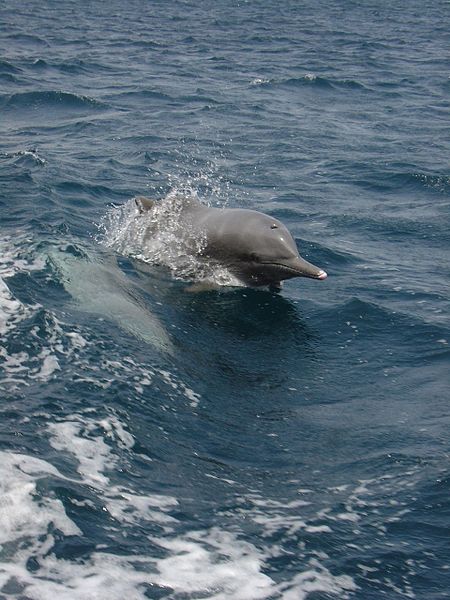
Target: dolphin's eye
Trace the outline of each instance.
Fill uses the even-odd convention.
[[[271,224],[270,228],[273,229],[277,229],[278,227],[279,226],[275,223]]]
[[[259,258],[257,254],[255,253],[251,253],[250,256],[250,260],[254,262],[258,262],[259,260]]]

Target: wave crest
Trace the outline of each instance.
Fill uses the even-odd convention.
[[[54,109],[58,108],[63,109],[78,109],[89,110],[103,108],[104,104],[90,97],[75,94],[67,92],[50,90],[46,91],[22,92],[0,96],[0,106],[5,110],[34,110],[40,108],[46,109],[49,108]]]

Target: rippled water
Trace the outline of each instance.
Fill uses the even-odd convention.
[[[157,598],[272,599],[444,599],[450,595],[449,430],[449,151],[450,67],[448,55],[449,4],[445,2],[222,2],[6,2],[0,6],[0,388],[0,597],[20,600]],[[162,199],[173,191],[196,194],[206,205],[254,208],[275,216],[289,227],[303,256],[329,272],[327,281],[288,280],[281,293],[227,286],[218,291],[187,293],[188,284],[164,266],[139,264],[102,237],[101,223],[123,213],[136,193]]]

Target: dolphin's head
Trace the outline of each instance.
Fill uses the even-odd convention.
[[[236,211],[233,217],[241,220],[232,231],[228,226],[226,235],[222,238],[226,243],[226,251],[222,246],[221,255],[226,254],[228,268],[248,285],[253,286],[279,286],[281,281],[296,277],[305,277],[322,280],[327,277],[327,272],[303,259],[299,254],[296,244],[287,228],[278,220],[265,214],[255,211]]]

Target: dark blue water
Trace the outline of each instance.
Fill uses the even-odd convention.
[[[0,599],[175,599],[442,599],[450,597],[449,331],[450,85],[449,33],[450,5],[446,2],[219,1],[46,2],[5,0],[0,7],[0,382]],[[289,227],[303,256],[329,272],[326,282],[296,279],[286,283],[281,293],[241,288],[187,293],[188,284],[165,267],[142,267],[108,246],[110,232],[97,228],[138,193],[161,199],[172,191],[188,190],[209,205],[254,208],[278,217]]]

